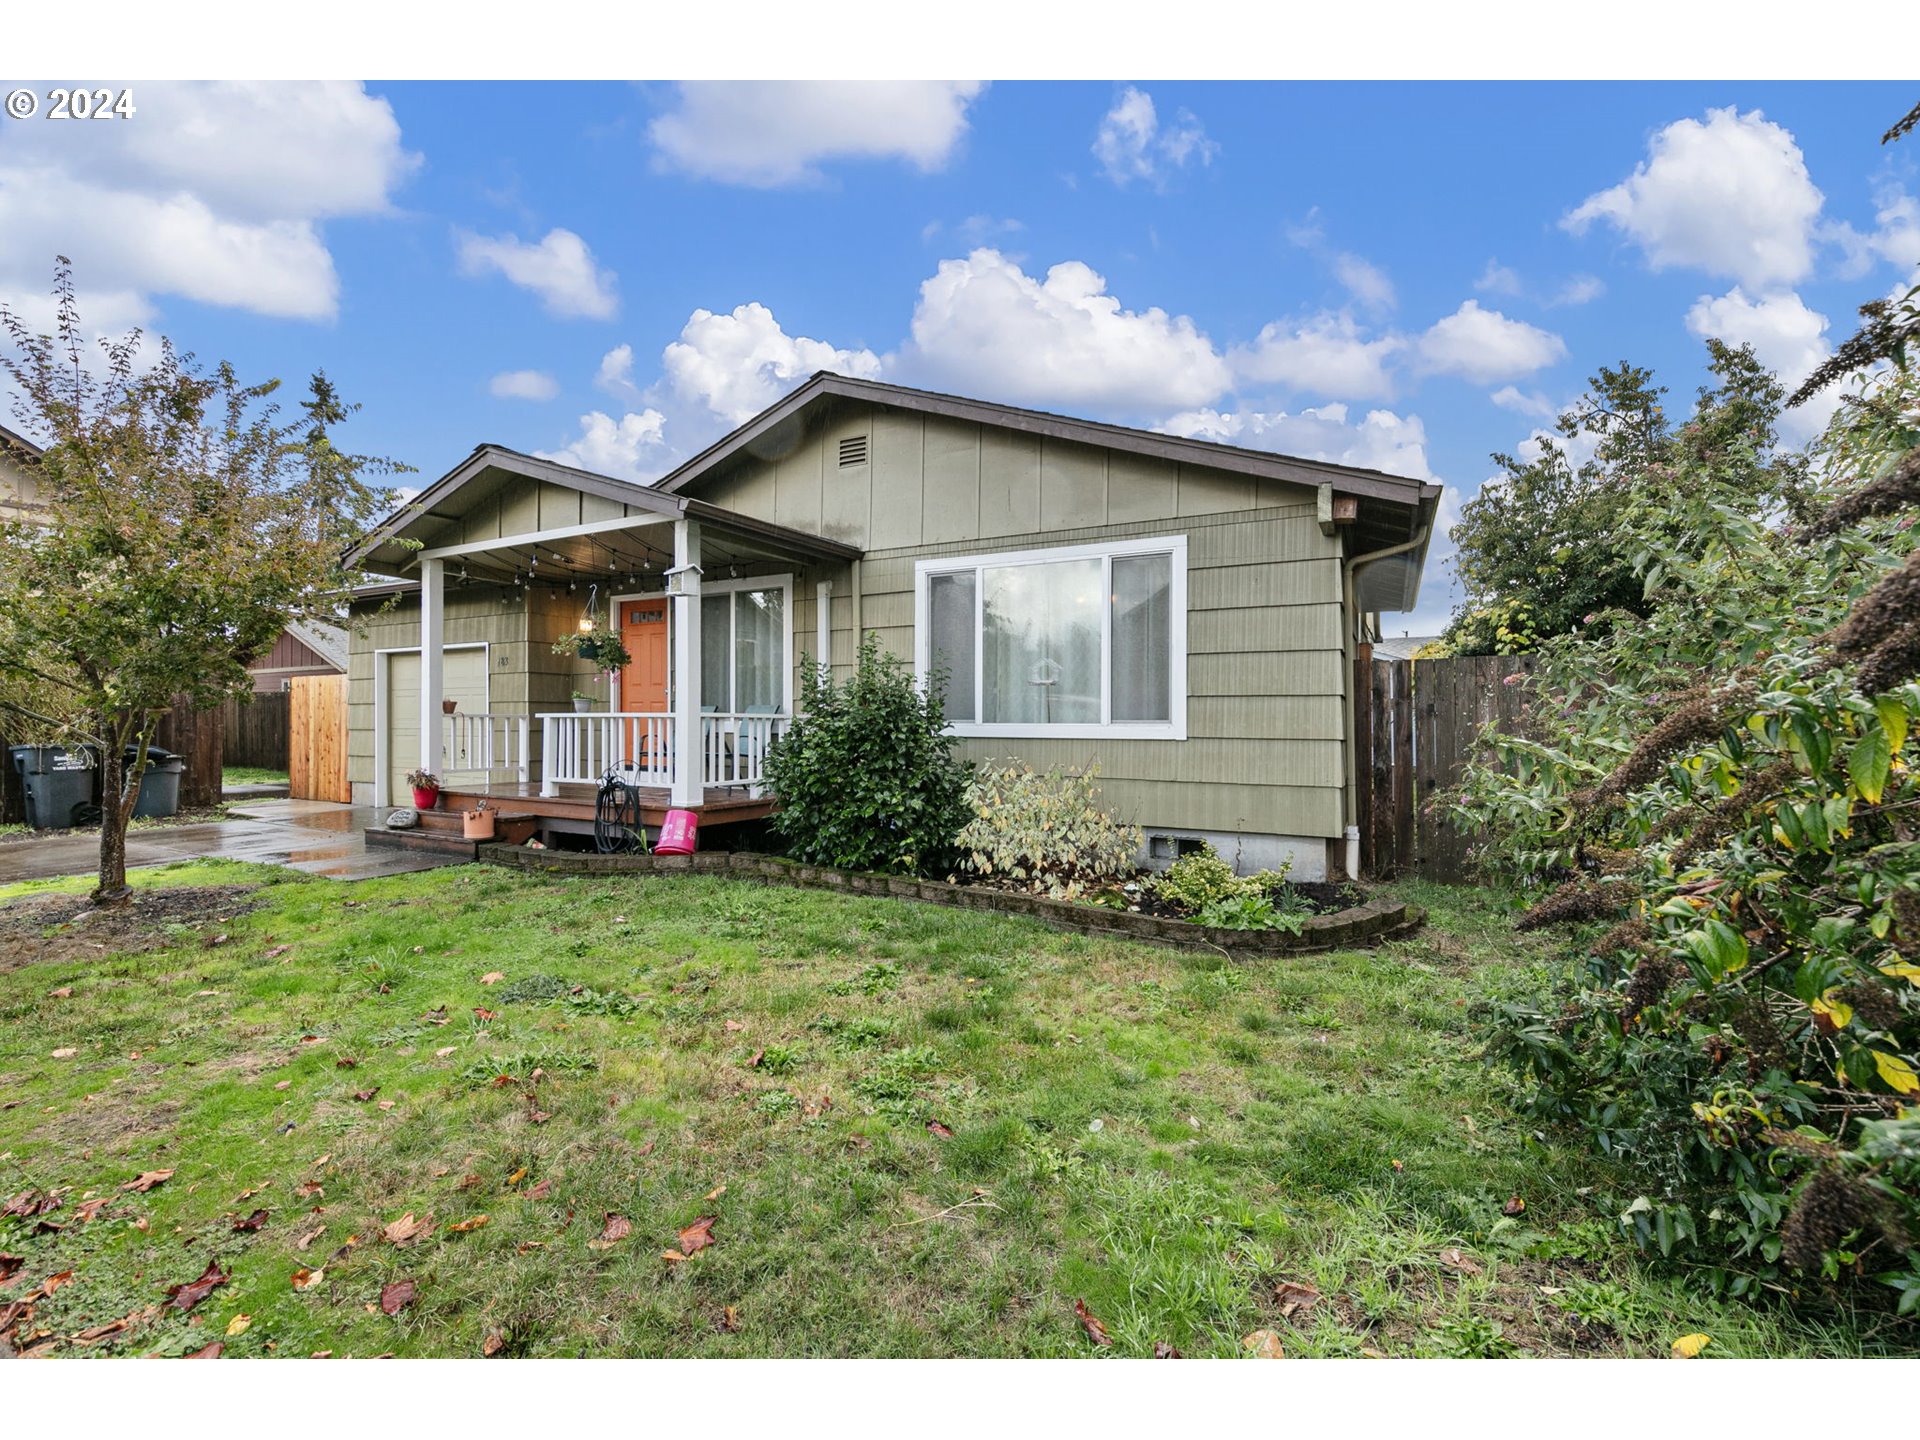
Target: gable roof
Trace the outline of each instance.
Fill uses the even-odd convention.
[[[45,453],[43,448],[5,425],[0,423],[0,454],[11,448],[16,448],[31,456],[38,456]]]
[[[286,631],[323,660],[344,672],[348,669],[349,643],[347,632],[340,627],[316,621],[289,621]]]
[[[1330,483],[1337,493],[1417,505],[1422,498],[1438,498],[1441,486],[1385,472],[1200,440],[821,371],[801,386],[662,478],[654,488],[672,495],[693,488],[733,456],[824,397],[837,396],[899,409],[961,420],[1311,487]]]

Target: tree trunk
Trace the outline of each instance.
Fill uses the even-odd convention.
[[[130,767],[123,763],[124,752],[133,738],[134,720],[131,716],[97,728],[110,740],[102,757],[100,850],[97,886],[90,898],[97,907],[126,901],[131,893],[126,881],[126,836],[145,770],[154,717],[142,717],[145,723],[136,741],[134,762]]]

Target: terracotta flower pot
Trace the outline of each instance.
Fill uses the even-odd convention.
[[[496,826],[496,816],[493,810],[462,811],[463,837],[468,840],[487,840],[494,838]]]
[[[432,789],[415,786],[411,788],[415,810],[431,810],[437,807],[440,793],[438,789]]]
[[[443,698],[441,702],[443,715],[452,715],[456,713],[458,703],[457,699],[449,698]]]

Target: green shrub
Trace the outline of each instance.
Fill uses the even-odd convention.
[[[1270,893],[1285,882],[1291,862],[1278,871],[1261,871],[1243,878],[1208,845],[1173,862],[1168,869],[1148,883],[1155,897],[1197,919],[1209,911],[1224,918],[1199,922],[1240,929],[1287,928],[1297,933],[1305,914],[1302,907],[1275,904]],[[1260,923],[1235,923],[1236,920]]]
[[[770,821],[795,858],[808,863],[867,871],[929,874],[949,868],[957,835],[970,816],[965,796],[971,768],[953,756],[937,682],[922,688],[903,664],[881,649],[876,635],[862,639],[855,676],[838,686],[825,666],[808,667],[799,716],[768,754],[765,779],[782,806]]]
[[[1135,872],[1142,839],[1139,828],[1115,821],[1097,802],[1097,766],[1079,770],[1057,768],[1039,773],[1026,764],[1010,763],[977,771],[967,793],[972,817],[958,837],[962,868],[982,877],[1014,882],[1022,888],[1060,898],[1075,897],[1091,886],[1123,878]]]

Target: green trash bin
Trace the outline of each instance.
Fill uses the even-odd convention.
[[[70,751],[60,746],[16,746],[11,749],[12,762],[23,780],[28,825],[35,829],[67,828],[77,824],[95,823],[99,816],[93,801],[96,778],[90,755],[83,751]]]

